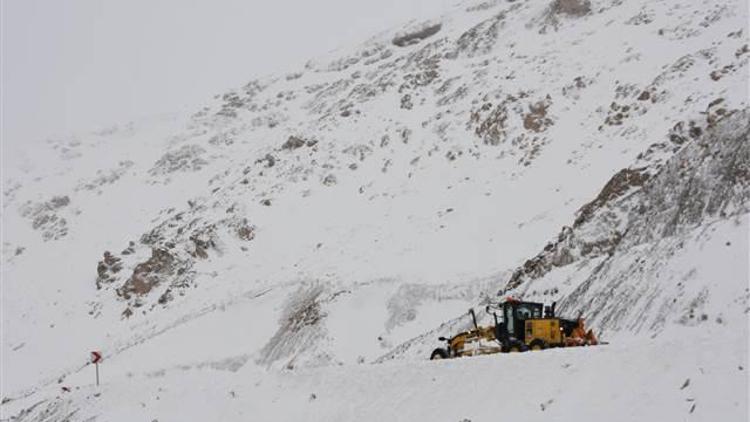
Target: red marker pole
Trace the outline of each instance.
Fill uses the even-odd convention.
[[[92,363],[96,364],[95,365],[96,371],[96,385],[98,386],[100,385],[99,378],[99,363],[102,359],[102,357],[101,352],[97,351],[92,351],[91,354]]]

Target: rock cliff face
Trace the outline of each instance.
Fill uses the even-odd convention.
[[[687,140],[680,138],[678,151],[664,164],[647,165],[648,159],[643,157],[636,163],[637,167],[620,170],[605,185],[595,199],[580,208],[573,223],[563,228],[556,241],[547,244],[543,251],[514,272],[505,289],[511,289],[543,276],[555,267],[568,265],[582,258],[594,258],[604,255],[611,255],[616,251],[676,235],[694,229],[708,219],[714,219],[735,217],[748,212],[748,134],[750,121],[747,110],[734,110],[707,124],[707,130],[693,125],[694,139]],[[655,144],[652,148],[663,148],[665,144]]]
[[[685,322],[684,314],[693,319],[697,308],[705,305],[710,289],[705,285],[692,297],[684,289],[696,290],[693,268],[684,269],[686,278],[677,283],[677,288],[668,280],[659,280],[659,273],[667,270],[690,237],[724,221],[738,221],[748,213],[750,204],[750,114],[744,110],[724,113],[721,119],[709,121],[704,129],[693,130],[694,138],[680,143],[680,148],[669,160],[655,168],[625,169],[615,174],[594,201],[581,208],[573,225],[564,228],[556,241],[548,244],[543,251],[515,271],[501,294],[517,292],[521,295],[535,289],[535,280],[554,278],[554,269],[573,264],[588,269],[574,276],[580,284],[568,286],[569,291],[560,302],[561,311],[586,314],[603,330],[642,329],[659,330],[669,321]],[[720,282],[733,285],[733,296],[746,306],[748,294],[737,281],[748,275],[739,267],[716,273],[715,278],[731,277]],[[734,245],[741,249],[746,245]]]

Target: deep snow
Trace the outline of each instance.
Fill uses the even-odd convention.
[[[2,346],[2,417],[26,420],[154,419],[163,420],[493,420],[508,414],[522,419],[643,420],[743,420],[747,415],[748,290],[747,61],[747,6],[744,2],[596,1],[586,10],[584,1],[494,1],[458,4],[453,12],[384,33],[356,49],[311,61],[302,69],[257,81],[215,98],[191,116],[167,116],[55,140],[15,158],[3,169]],[[431,363],[426,360],[438,337],[467,327],[466,309],[499,299],[497,291],[535,300],[558,301],[568,315],[582,313],[610,344],[602,347]],[[649,177],[612,195],[600,194],[623,168]],[[93,368],[85,364],[90,350],[104,351],[103,386],[92,387]],[[714,210],[689,201],[670,198],[711,198],[714,191],[733,205]],[[396,46],[391,41],[426,37],[415,44]],[[728,179],[714,169],[734,169]],[[593,202],[591,215],[581,210]]]

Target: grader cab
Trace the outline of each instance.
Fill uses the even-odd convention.
[[[494,318],[494,326],[479,327],[473,309],[469,311],[473,321],[474,329],[457,334],[450,338],[440,337],[440,341],[446,341],[446,347],[434,349],[430,359],[439,359],[496,353],[523,352],[530,350],[542,350],[553,347],[565,347],[595,345],[599,343],[592,330],[586,330],[583,318],[571,319],[560,318],[555,315],[555,302],[550,307],[540,303],[518,301],[510,298],[496,305],[487,305],[486,312]]]

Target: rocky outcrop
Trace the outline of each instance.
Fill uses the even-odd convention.
[[[20,214],[31,221],[31,228],[40,232],[44,241],[58,240],[64,237],[68,234],[68,224],[66,219],[59,214],[64,208],[68,207],[71,201],[67,195],[53,197],[47,201],[39,203],[33,203],[29,202],[23,205],[20,210]]]
[[[392,41],[395,46],[404,47],[418,43],[425,39],[430,37],[439,32],[442,26],[439,22],[438,24],[428,25],[424,25],[422,28],[396,36]]]
[[[523,117],[523,127],[527,130],[537,133],[545,131],[550,126],[554,123],[548,115],[548,109],[551,104],[551,98],[548,94],[545,99],[529,105],[529,111]]]
[[[115,276],[119,273],[123,266],[121,258],[118,257],[112,254],[108,251],[104,251],[103,258],[97,265],[97,272],[96,285],[97,289],[101,289],[103,285],[111,283],[115,281]]]
[[[502,12],[494,16],[481,22],[459,36],[456,42],[455,50],[446,54],[446,58],[453,59],[464,56],[471,57],[487,54],[492,51],[497,41],[499,29],[503,26],[506,16],[506,12]]]
[[[562,267],[586,258],[612,255],[617,250],[621,250],[684,232],[699,225],[709,218],[723,218],[747,211],[750,204],[750,145],[747,140],[750,129],[750,110],[724,113],[721,119],[707,121],[706,128],[692,133],[701,133],[689,143],[687,138],[681,149],[665,163],[654,168],[639,167],[624,169],[614,175],[595,199],[583,206],[571,227],[564,227],[556,240],[547,244],[541,252],[515,271],[500,293],[511,290],[540,278],[556,267]]]
[[[153,167],[149,172],[152,176],[161,175],[165,175],[177,172],[190,172],[197,171],[204,167],[209,162],[202,157],[205,153],[205,149],[197,145],[185,145],[176,150],[167,152],[155,162]]]
[[[196,286],[196,272],[194,268],[198,262],[220,256],[228,239],[235,242],[239,241],[241,250],[246,251],[244,244],[253,240],[256,235],[256,227],[250,223],[248,219],[239,215],[236,204],[225,211],[227,217],[210,220],[203,215],[205,207],[199,200],[189,201],[189,208],[178,213],[173,209],[168,210],[169,217],[143,235],[138,243],[130,242],[119,257],[105,251],[103,259],[97,264],[96,289],[107,290],[112,289],[117,297],[127,305],[122,316],[129,317],[135,314],[134,310],[138,308],[141,313],[146,313],[158,305],[165,306],[176,297],[182,296],[187,288]],[[126,268],[133,268],[129,276],[123,276]]]
[[[279,328],[262,349],[257,363],[265,366],[269,366],[280,360],[285,360],[283,366],[289,369],[293,369],[299,354],[306,352],[310,355],[314,346],[325,334],[325,329],[322,322],[328,315],[321,306],[332,299],[327,285],[314,282],[302,286],[287,298],[279,323]]]
[[[735,231],[740,217],[750,212],[750,110],[727,112],[720,120],[711,122],[701,135],[690,141],[670,159],[636,192],[628,210],[627,221],[621,241],[611,255],[597,265],[591,273],[582,275],[581,282],[560,301],[560,309],[585,311],[601,330],[659,331],[668,321],[686,325],[692,325],[709,322],[721,325],[723,316],[738,310],[748,314],[746,244],[737,246],[722,238],[716,242],[730,254],[738,253],[746,258],[739,268],[726,268],[713,262],[721,260],[717,255],[700,264],[704,267],[713,265],[712,270],[696,276],[698,263],[683,255],[686,244],[705,238],[718,226],[731,226]],[[710,285],[723,284],[728,293],[716,300]],[[668,272],[664,269],[676,257],[681,257],[684,267]]]
[[[131,298],[133,295],[140,296],[144,296],[161,283],[168,280],[177,270],[179,263],[177,259],[167,250],[154,248],[150,258],[136,266],[131,276],[121,287],[117,289],[117,294],[126,300]]]

